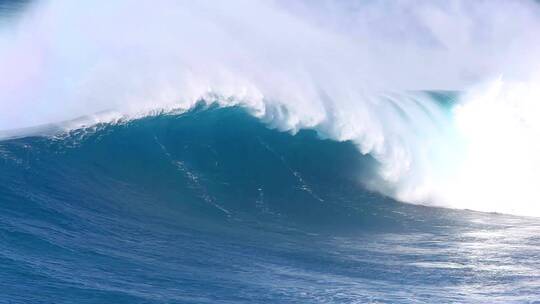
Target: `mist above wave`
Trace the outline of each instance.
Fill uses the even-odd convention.
[[[12,26],[4,26],[0,33],[0,98],[3,110],[0,117],[0,129],[24,127],[67,119],[108,109],[126,111],[189,103],[212,91],[223,96],[278,103],[305,117],[326,116],[327,105],[346,112],[349,107],[361,107],[377,91],[392,91],[438,89],[463,89],[478,81],[502,74],[506,77],[525,77],[538,62],[540,10],[534,2],[476,1],[427,2],[417,4],[381,1],[358,3],[351,1],[317,2],[254,1],[238,0],[219,3],[212,1],[140,1],[135,5],[130,0],[79,2],[57,0],[36,2],[21,20]]]

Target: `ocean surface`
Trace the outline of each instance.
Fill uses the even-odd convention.
[[[25,136],[0,140],[0,303],[540,303],[540,219],[405,204],[366,189],[360,181],[376,167],[376,160],[361,154],[353,143],[321,139],[314,131],[302,130],[295,134],[274,129],[250,115],[241,107],[200,106],[187,112],[174,114],[158,114],[134,120],[100,124],[47,136]]]

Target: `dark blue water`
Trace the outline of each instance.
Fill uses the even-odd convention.
[[[53,137],[28,137],[0,141],[0,303],[511,303],[533,303],[540,300],[540,221],[536,219],[407,205],[365,190],[360,183],[377,165],[369,156],[361,156],[351,143],[322,140],[307,130],[294,135],[270,129],[238,108],[202,108],[180,115],[161,115],[115,125],[106,124]]]

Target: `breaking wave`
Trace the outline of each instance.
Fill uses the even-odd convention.
[[[201,101],[222,106],[239,106],[271,128],[296,133],[302,130],[314,130],[320,138],[351,142],[360,153],[374,159],[377,166],[361,179],[362,187],[410,203],[529,215],[540,215],[538,177],[539,168],[538,81],[540,10],[535,2],[482,2],[420,3],[405,11],[402,3],[373,2],[351,6],[344,2],[305,4],[279,1],[229,1],[223,4],[212,1],[140,1],[135,5],[130,1],[80,3],[61,1],[35,1],[26,5],[26,12],[0,27],[0,131],[4,138],[77,130],[84,126],[143,118],[152,114],[190,111]],[[507,22],[501,11],[510,14],[515,22]],[[50,125],[59,121],[71,121],[63,124]]]

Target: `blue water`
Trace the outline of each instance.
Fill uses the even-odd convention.
[[[365,190],[360,182],[377,164],[368,156],[361,156],[352,143],[319,139],[312,131],[302,131],[295,135],[272,130],[239,108],[200,108],[183,114],[155,116],[118,124],[104,124],[51,137],[36,136],[0,141],[0,303],[511,303],[533,303],[540,300],[540,219],[407,205]]]

